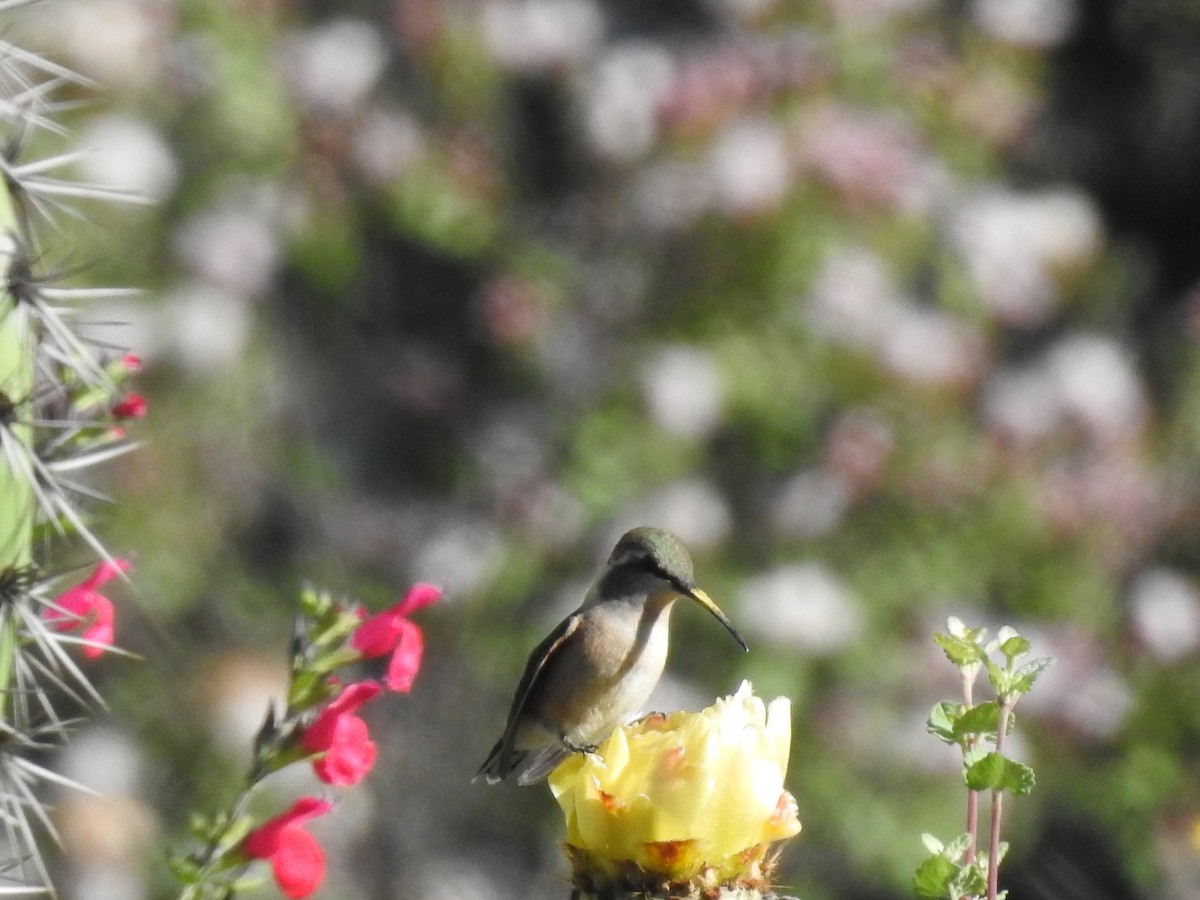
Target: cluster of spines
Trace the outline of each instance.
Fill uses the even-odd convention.
[[[92,527],[90,511],[103,495],[88,483],[86,470],[132,449],[114,412],[122,393],[122,380],[132,368],[121,352],[86,337],[82,312],[88,302],[128,295],[130,291],[86,288],[66,283],[75,273],[50,268],[67,255],[65,220],[81,216],[88,202],[131,200],[125,193],[65,177],[84,151],[44,152],[42,147],[71,144],[61,118],[92,85],[89,81],[53,61],[10,42],[8,31],[0,34],[0,588],[0,893],[52,892],[40,842],[56,835],[46,808],[45,785],[70,783],[32,759],[65,740],[74,716],[104,704],[78,658],[79,636],[63,626],[72,614],[56,602],[72,572],[91,561],[118,567]],[[0,0],[0,14],[33,4],[36,0]]]

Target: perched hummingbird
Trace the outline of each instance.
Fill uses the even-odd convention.
[[[476,775],[494,784],[519,768],[518,783],[525,786],[545,778],[569,753],[593,751],[612,731],[642,709],[663,672],[668,649],[670,611],[675,601],[683,596],[694,600],[714,615],[745,650],[748,646],[716,603],[694,585],[692,559],[680,539],[662,529],[639,526],[622,535],[580,607],[566,618],[533,650],[517,688],[503,734]]]

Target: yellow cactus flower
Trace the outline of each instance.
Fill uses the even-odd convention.
[[[645,881],[692,882],[708,887],[742,884],[764,887],[770,868],[766,856],[770,843],[797,835],[801,828],[795,802],[783,785],[790,748],[790,701],[781,697],[766,705],[744,681],[736,693],[699,712],[651,716],[617,730],[592,754],[573,754],[550,775],[549,785],[566,818],[568,851],[578,876]]]

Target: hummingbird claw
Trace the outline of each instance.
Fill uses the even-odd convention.
[[[599,748],[597,744],[578,745],[569,740],[564,737],[562,740],[563,745],[571,752],[576,753],[586,753],[591,754],[597,752]]]

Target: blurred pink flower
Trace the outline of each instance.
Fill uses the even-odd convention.
[[[81,636],[87,643],[83,647],[83,654],[89,658],[97,658],[113,643],[115,617],[112,602],[98,592],[98,588],[129,569],[131,564],[123,559],[101,562],[87,579],[59,596],[43,613],[44,619],[60,632],[82,627]]]
[[[440,588],[424,583],[419,583],[411,587],[402,600],[391,608],[366,619],[360,624],[351,637],[350,645],[368,659],[391,654],[386,677],[386,684],[390,690],[408,693],[420,668],[423,652],[423,635],[419,627],[408,619],[410,615],[439,599],[442,593]]]
[[[324,853],[315,838],[301,827],[303,822],[331,811],[332,805],[327,801],[313,797],[302,797],[286,812],[270,820],[251,832],[245,839],[244,848],[249,857],[271,861],[274,878],[282,893],[292,899],[307,897],[317,889],[323,880],[325,867]]]
[[[799,150],[802,167],[833,189],[848,210],[857,211],[878,209],[923,210],[930,205],[927,162],[914,126],[908,119],[896,114],[865,111],[834,105],[812,110],[799,134]]]

